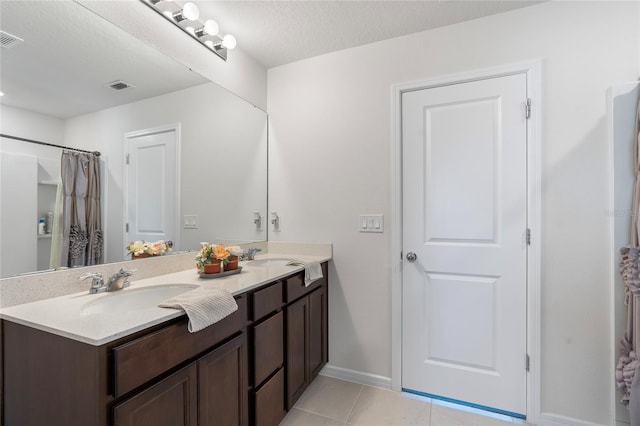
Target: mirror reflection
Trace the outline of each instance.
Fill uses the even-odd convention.
[[[11,46],[2,46],[0,114],[0,133],[90,151],[99,151],[101,216],[103,261],[112,262],[129,258],[124,247],[132,240],[172,240],[174,251],[196,250],[200,241],[231,241],[237,243],[266,240],[267,168],[267,120],[264,112],[164,55],[75,2],[31,2],[3,0],[0,4],[0,30],[16,38]],[[44,235],[38,235],[40,217],[49,222],[48,212],[56,213],[63,149],[4,137],[0,141],[0,277],[47,269],[51,266],[52,239],[46,226]],[[119,80],[129,86],[121,91],[108,87]],[[263,218],[260,224],[254,222],[257,215]]]

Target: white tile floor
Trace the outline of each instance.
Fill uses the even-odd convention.
[[[319,375],[301,397],[283,421],[280,426],[502,426],[517,423],[523,424],[523,421],[504,416],[490,414],[486,415],[479,410],[467,409],[462,410],[451,408],[455,405],[434,400],[353,383]]]

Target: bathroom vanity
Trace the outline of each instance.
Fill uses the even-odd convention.
[[[254,270],[255,280],[251,282],[250,270],[232,292],[238,305],[238,311],[197,333],[188,333],[188,318],[181,312],[124,336],[107,330],[108,337],[89,341],[77,337],[36,328],[10,319],[3,312],[2,329],[3,424],[10,426],[48,425],[117,426],[242,425],[272,426],[278,424],[326,363],[328,355],[327,338],[327,261],[322,262],[323,278],[305,287],[303,268],[293,266],[274,268],[275,274]]]

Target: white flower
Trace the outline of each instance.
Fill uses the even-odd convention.
[[[232,256],[240,256],[243,252],[242,248],[241,248],[238,246],[227,246],[226,248]]]

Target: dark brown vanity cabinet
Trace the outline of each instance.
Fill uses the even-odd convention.
[[[186,317],[177,318],[100,346],[95,346],[8,321],[1,321],[2,365],[2,418],[0,423],[7,426],[147,426],[213,425],[218,426],[277,426],[295,401],[327,362],[327,278],[321,279],[305,288],[301,272],[236,296],[239,310],[219,322],[196,333],[188,333]],[[327,277],[327,263],[322,268]]]
[[[249,323],[248,318],[247,296],[236,297],[238,310],[214,325],[196,333],[189,333],[187,317],[182,317],[100,346],[91,345],[7,321],[2,321],[4,354],[3,375],[3,424],[9,426],[70,426],[211,425],[248,425],[248,389],[246,329]]]
[[[284,336],[283,285],[281,281],[257,291],[253,295],[253,312],[254,324],[250,334],[253,338],[253,372],[252,376],[253,422],[256,426],[277,426],[286,414],[285,402],[284,371],[284,353],[285,349]]]
[[[291,409],[299,397],[306,389],[327,362],[328,354],[327,318],[328,312],[326,279],[327,275],[326,264],[323,264],[323,272],[324,278],[313,283],[308,287],[304,286],[303,276],[299,275],[287,279],[286,284],[287,301],[295,300],[286,306],[286,332],[287,350],[286,354],[287,390],[287,409]]]
[[[173,426],[206,425],[225,426],[248,425],[247,399],[246,336],[241,334],[185,367],[172,374],[165,379],[114,406],[114,426],[155,426],[164,424]]]

